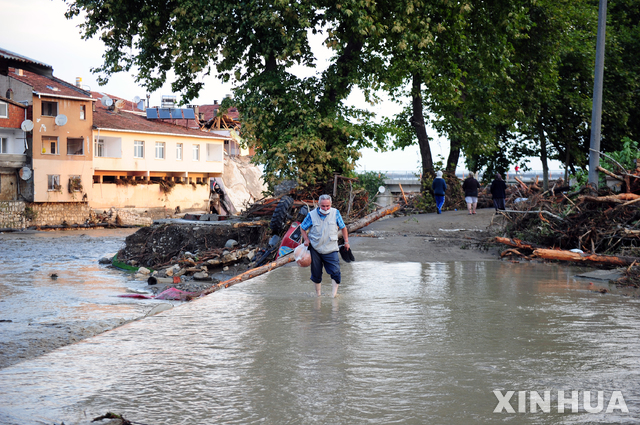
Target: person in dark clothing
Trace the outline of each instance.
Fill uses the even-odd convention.
[[[465,199],[469,213],[470,214],[476,214],[476,210],[478,199],[478,190],[480,186],[479,182],[474,178],[474,173],[470,172],[467,179],[463,183],[462,188],[465,194]]]
[[[491,185],[490,190],[496,211],[501,210],[505,210],[506,184],[499,173],[495,173],[495,178]]]
[[[442,178],[443,174],[442,171],[437,171],[436,177],[433,181],[432,186],[432,190],[433,190],[436,203],[437,210],[437,214],[441,214],[441,210],[445,200],[445,192],[447,188],[446,181]]]

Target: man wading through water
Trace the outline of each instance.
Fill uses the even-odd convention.
[[[337,209],[331,207],[331,197],[325,194],[320,196],[318,201],[319,207],[309,212],[300,226],[304,240],[304,245],[308,247],[311,255],[311,279],[315,284],[316,294],[321,297],[322,267],[332,277],[332,296],[335,297],[341,281],[338,240],[338,230],[342,231],[345,249],[350,249],[348,238],[348,232],[340,213]]]

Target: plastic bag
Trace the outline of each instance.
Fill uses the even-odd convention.
[[[309,267],[311,264],[311,256],[307,246],[302,244],[295,248],[294,253],[294,257],[297,263],[301,267]]]

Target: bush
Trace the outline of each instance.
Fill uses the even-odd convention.
[[[360,188],[366,190],[369,196],[369,199],[372,200],[377,195],[379,186],[384,186],[384,181],[386,178],[386,174],[382,173],[374,172],[365,172],[356,175],[358,180],[355,184],[356,188]]]

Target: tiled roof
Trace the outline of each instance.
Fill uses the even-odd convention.
[[[18,68],[33,72],[40,75],[52,76],[53,70],[51,66],[18,54],[2,48],[0,48],[0,74],[8,76],[9,68]]]
[[[147,119],[144,111],[140,111],[133,102],[110,95],[108,95],[115,103],[121,100],[124,102],[123,108],[118,110],[117,112],[106,107],[99,101],[95,103],[95,111],[93,116],[94,128],[130,131],[135,131],[145,133],[158,133],[189,136],[194,136],[202,138],[220,139],[220,136],[178,125],[173,124],[172,120]],[[92,92],[94,98],[101,99],[105,94],[96,92]],[[187,120],[174,120],[177,122]]]
[[[64,81],[53,76],[49,77],[38,75],[28,71],[24,71],[22,76],[14,73],[16,72],[11,73],[10,77],[25,83],[33,87],[34,92],[38,94],[59,97],[57,96],[65,97],[86,98],[88,101],[91,97],[91,93]]]

